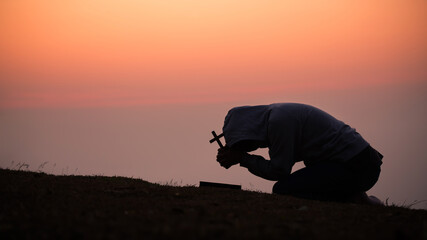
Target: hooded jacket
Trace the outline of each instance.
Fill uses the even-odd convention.
[[[303,161],[306,166],[322,161],[330,161],[345,162],[354,157],[369,145],[356,130],[322,110],[309,105],[294,103],[277,103],[277,104],[254,106],[244,106],[231,109],[225,118],[223,131],[227,146],[232,147],[240,141],[249,140],[257,141],[260,147],[268,147],[270,160],[266,160],[261,156],[246,154],[239,165],[247,168],[253,174],[266,179],[276,181],[286,178],[290,173],[295,162]]]

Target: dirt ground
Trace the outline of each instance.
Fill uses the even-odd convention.
[[[227,239],[416,239],[427,239],[427,211],[395,207],[370,206],[340,203],[313,201],[284,196],[230,189],[212,188],[162,186],[137,179],[117,177],[81,176],[56,176],[40,173],[6,170],[0,170],[0,239]]]

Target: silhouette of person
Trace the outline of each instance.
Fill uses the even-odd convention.
[[[373,196],[368,197],[365,192],[372,188],[379,178],[383,156],[377,151],[353,128],[318,108],[308,105],[296,103],[279,103],[268,105],[235,107],[229,111],[225,119],[223,130],[226,146],[218,150],[217,159],[221,166],[227,169],[236,164],[246,168],[253,174],[268,180],[277,181],[274,185],[272,191],[277,194],[282,194],[311,199],[376,204],[383,204],[380,200]],[[260,148],[268,147],[270,160],[267,160],[260,156],[247,153]],[[305,167],[295,172],[291,173],[293,165],[303,160]]]

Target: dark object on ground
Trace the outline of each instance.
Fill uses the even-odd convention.
[[[427,239],[427,211],[395,207],[388,207],[313,201],[278,195],[218,188],[178,187],[163,186],[136,179],[117,177],[83,176],[56,176],[40,173],[4,170],[0,170],[0,239],[188,239],[362,239]]]
[[[222,183],[208,182],[200,181],[199,187],[212,187],[221,188],[236,189],[241,190],[241,185],[228,184]]]

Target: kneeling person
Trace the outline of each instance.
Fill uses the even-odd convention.
[[[294,103],[281,103],[268,105],[237,107],[230,110],[225,119],[223,131],[227,146],[218,150],[217,161],[227,169],[233,165],[237,164],[248,169],[252,174],[268,180],[277,181],[273,188],[273,193],[291,195],[304,198],[323,200],[342,201],[375,204],[382,204],[376,197],[367,197],[366,191],[373,187],[379,177],[383,156],[373,148],[356,130],[322,110],[309,105]],[[266,160],[262,156],[247,154],[251,151],[268,147],[270,160]],[[291,173],[293,165],[302,160],[306,167]]]

